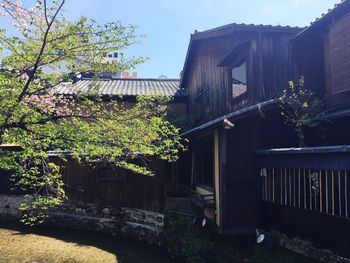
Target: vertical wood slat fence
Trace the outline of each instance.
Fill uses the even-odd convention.
[[[66,193],[70,200],[92,203],[95,202],[103,206],[126,207],[135,208],[157,212],[164,212],[165,204],[165,176],[167,165],[161,161],[153,161],[150,165],[156,176],[147,176],[135,174],[125,170],[109,168],[104,169],[102,168],[94,169],[87,165],[80,164],[76,161],[70,158],[66,163],[57,158],[53,158],[52,160],[63,167],[61,171]],[[5,195],[22,195],[26,193],[17,189],[11,179],[11,172],[0,171],[0,194]]]
[[[336,169],[332,170],[296,168],[262,168],[260,172],[261,180],[261,197],[263,201],[286,206],[299,208],[307,210],[314,211],[330,215],[350,218],[349,214],[350,172],[349,170]]]
[[[331,147],[322,147],[295,149],[279,149],[261,150],[257,152],[257,161],[258,191],[260,198],[260,218],[258,227],[267,230],[275,229],[294,237],[298,236],[306,239],[317,245],[336,250],[348,252],[348,246],[350,239],[350,146],[335,146]]]
[[[88,166],[81,165],[70,158],[62,170],[62,176],[67,195],[72,199],[85,202],[98,202],[105,206],[126,207],[135,208],[158,212],[163,212],[165,205],[165,183],[164,178],[166,171],[166,165],[161,161],[153,161],[151,165],[155,172],[155,176],[148,176],[135,174],[125,170],[108,168],[109,169],[94,169]]]

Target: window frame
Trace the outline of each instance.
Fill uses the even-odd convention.
[[[233,47],[233,48],[228,54],[218,65],[218,67],[225,67],[227,71],[226,70],[227,77],[226,75],[228,85],[227,90],[227,94],[229,98],[229,102],[234,105],[238,101],[242,101],[242,99],[249,99],[250,87],[249,89],[250,83],[250,67],[251,65],[250,56],[252,49],[252,40],[248,40],[239,43]],[[242,64],[245,60],[246,64],[247,78],[247,91],[237,97],[233,97],[232,86],[232,69]]]
[[[242,98],[246,97],[249,91],[249,82],[248,84],[249,76],[248,71],[249,65],[248,61],[247,56],[245,53],[244,56],[242,56],[233,64],[229,68],[229,81],[230,93],[230,97],[233,102],[241,99]],[[233,85],[232,70],[239,67],[245,63],[246,65],[246,91],[235,97],[233,95]]]
[[[249,92],[249,62],[248,57],[249,51],[247,48],[244,53],[243,51],[231,64],[228,68],[229,81],[230,99],[233,103],[247,97]],[[232,70],[241,66],[244,63],[246,63],[246,80],[247,82],[246,87],[246,91],[243,93],[235,97],[233,97],[233,91],[232,74]]]

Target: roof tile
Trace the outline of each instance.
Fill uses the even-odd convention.
[[[54,93],[62,95],[73,95],[79,93],[86,95],[94,95],[109,96],[122,95],[126,96],[151,95],[158,94],[177,97],[183,97],[188,95],[184,90],[179,87],[179,79],[119,79],[99,80],[83,79],[73,84],[71,83],[64,83],[59,85],[55,87]]]

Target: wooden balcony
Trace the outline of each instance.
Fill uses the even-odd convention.
[[[184,193],[182,197],[173,197],[167,196],[166,201],[166,211],[170,213],[179,214],[190,216],[203,216],[203,211],[207,208],[211,208],[211,209],[215,208],[215,199],[214,194],[207,194],[203,195],[194,190],[190,188],[186,188]]]
[[[201,194],[198,192],[192,189],[188,188],[186,191],[186,195],[188,199],[189,199],[195,204],[201,208],[214,208],[215,206],[214,198],[214,194]]]

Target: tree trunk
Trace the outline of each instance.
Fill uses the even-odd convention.
[[[298,140],[299,146],[300,148],[305,147],[305,139],[304,130],[301,128],[299,128],[297,134],[298,132],[298,138],[299,142]]]

